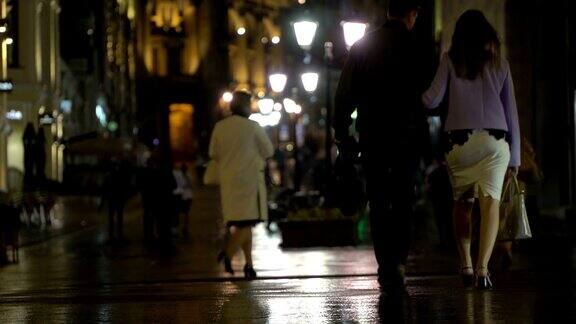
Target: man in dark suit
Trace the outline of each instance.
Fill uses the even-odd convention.
[[[366,179],[373,243],[378,266],[378,280],[382,288],[402,288],[405,284],[405,268],[411,240],[411,223],[414,193],[414,177],[418,166],[427,125],[420,97],[426,85],[421,75],[424,69],[418,65],[423,61],[418,59],[418,50],[411,32],[416,21],[420,7],[416,0],[389,0],[388,20],[383,26],[368,34],[351,48],[348,59],[341,76],[335,100],[335,117],[334,121],[335,139],[341,154],[350,154],[357,146],[355,140],[349,134],[352,112],[357,109],[356,129],[359,135],[361,156]]]

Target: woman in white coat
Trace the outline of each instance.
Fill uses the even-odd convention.
[[[267,201],[264,174],[266,159],[273,155],[273,146],[263,129],[255,122],[248,119],[250,112],[250,93],[236,91],[233,95],[231,106],[232,115],[217,123],[213,132],[209,149],[210,158],[218,164],[221,202],[224,221],[230,232],[230,236],[223,251],[219,254],[219,261],[223,261],[226,271],[233,275],[231,260],[240,246],[244,254],[246,262],[244,269],[245,276],[250,279],[256,277],[252,262],[252,227],[258,223],[267,220]]]

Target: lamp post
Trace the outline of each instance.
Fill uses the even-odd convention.
[[[276,74],[271,74],[269,77],[269,82],[272,89],[275,93],[281,93],[283,92],[287,82],[287,78],[286,74],[280,73],[274,73]]]
[[[333,49],[333,43],[326,39],[324,43],[323,63],[325,68],[325,105],[326,110],[325,127],[325,165],[327,180],[332,175],[332,160],[331,156],[332,146],[332,133],[331,128],[333,116],[331,94],[331,72],[330,67],[334,58]],[[308,19],[304,19],[294,23],[293,25],[298,45],[306,52],[305,64],[309,64],[311,55],[310,50],[312,46],[318,26],[317,22]],[[367,24],[360,22],[341,21],[341,25],[343,30],[345,42],[348,49],[357,41],[363,37],[366,30]],[[319,77],[317,73],[308,72],[301,75],[301,80],[306,91],[310,92],[314,92],[317,87]],[[327,10],[324,21],[328,24],[332,18]]]
[[[258,101],[258,107],[260,111],[263,115],[269,115],[274,109],[274,100],[271,98],[264,98],[259,100]]]
[[[325,43],[325,48],[323,60],[326,70],[326,91],[325,96],[326,112],[327,110],[325,127],[326,131],[325,146],[325,165],[327,178],[330,177],[332,165],[331,156],[331,131],[330,127],[331,121],[331,115],[330,84],[329,67],[332,57],[331,46],[327,47]],[[304,61],[307,65],[310,61],[310,52],[311,46],[316,34],[318,23],[310,20],[302,20],[294,23],[293,25],[296,38],[298,44],[306,53],[306,57]],[[301,77],[305,90],[309,92],[313,92],[317,86],[317,80],[314,82],[318,75],[316,75],[305,73]]]
[[[275,94],[276,94],[275,98],[277,98],[284,90],[287,83],[287,78],[286,74],[282,73],[276,73],[269,75],[268,79],[269,81],[270,87]],[[280,126],[276,131],[276,135],[277,145],[278,149],[280,146]],[[273,110],[274,108],[274,102],[273,100],[272,104]],[[281,113],[281,109],[279,112]]]
[[[341,25],[343,29],[345,44],[346,42],[347,49],[350,49],[352,45],[363,37],[367,28],[367,24],[361,22],[341,21]]]
[[[299,154],[299,149],[297,131],[297,127],[299,116],[302,112],[302,107],[290,98],[285,98],[283,101],[284,111],[288,114],[290,121],[291,131],[294,145],[292,149],[294,158],[294,167],[293,180],[294,188],[298,191],[300,190],[301,182],[301,178]]]
[[[301,74],[301,78],[302,84],[305,90],[310,93],[313,93],[317,88],[318,83],[319,79],[319,74],[315,72],[308,72]]]
[[[294,23],[294,29],[296,36],[297,42],[299,46],[306,50],[310,49],[313,42],[318,25],[318,23],[313,21],[307,20],[303,20]]]

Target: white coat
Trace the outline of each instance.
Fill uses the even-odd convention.
[[[217,123],[212,134],[209,149],[210,158],[216,161],[219,169],[221,201],[224,223],[231,221],[266,220],[268,212],[265,179],[264,174],[266,159],[273,155],[273,145],[262,127],[255,122],[243,117],[232,115]]]

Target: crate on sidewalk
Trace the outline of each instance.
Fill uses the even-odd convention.
[[[277,222],[282,235],[282,240],[281,247],[285,248],[306,247],[329,247],[357,245],[358,241],[357,221],[357,217],[345,217],[336,209],[328,209],[312,208],[289,213],[288,220]]]

